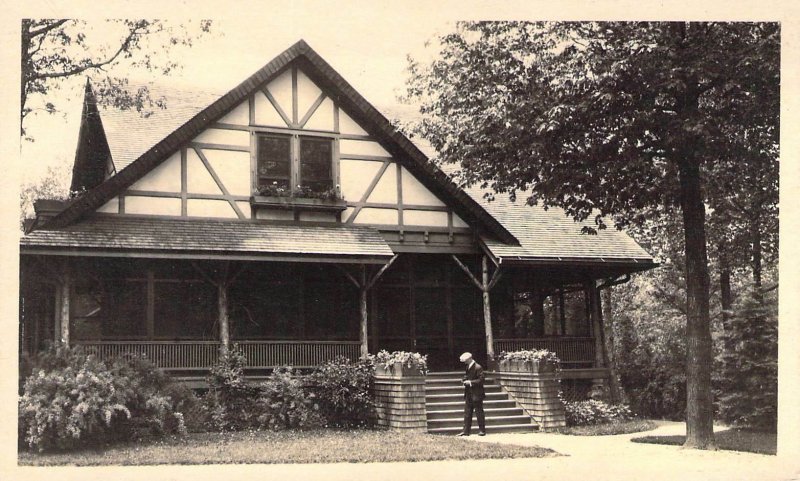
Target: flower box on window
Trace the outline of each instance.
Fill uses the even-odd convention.
[[[347,204],[345,200],[341,199],[331,199],[309,198],[286,196],[269,196],[253,195],[250,200],[252,205],[257,206],[294,210],[342,211],[347,208]]]

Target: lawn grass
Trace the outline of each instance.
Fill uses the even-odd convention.
[[[158,465],[163,464],[328,463],[345,462],[354,463],[416,461],[546,457],[559,454],[550,449],[475,442],[460,438],[416,432],[373,430],[316,430],[312,431],[270,431],[227,433],[193,433],[181,438],[173,438],[144,443],[111,446],[106,448],[59,453],[42,453],[20,452],[18,459],[19,465],[48,466],[62,465],[85,466],[110,465]]]
[[[568,435],[585,436],[599,436],[625,434],[647,431],[655,429],[658,425],[654,421],[637,419],[639,420],[618,421],[596,425],[586,426],[575,426],[563,428],[559,430],[560,433]]]
[[[775,455],[777,450],[777,435],[774,433],[741,429],[730,429],[722,431],[715,432],[715,438],[719,449],[726,450]],[[669,445],[683,445],[685,441],[685,436],[681,435],[674,435],[672,436],[647,436],[634,438],[630,441],[641,443],[647,443]]]

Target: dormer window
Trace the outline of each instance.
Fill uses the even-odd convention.
[[[276,134],[257,134],[256,175],[255,189],[262,195],[271,196],[293,196],[304,197],[320,195],[332,191],[334,170],[333,139],[324,137]]]

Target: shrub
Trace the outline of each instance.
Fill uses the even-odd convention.
[[[18,404],[20,431],[25,444],[41,451],[54,448],[65,449],[117,440],[125,440],[147,435],[158,435],[183,432],[182,414],[170,394],[172,388],[168,378],[143,359],[119,359],[105,362],[78,348],[73,349],[58,346],[49,349],[32,361],[32,375],[27,378]]]
[[[619,404],[615,405],[611,405],[599,400],[586,400],[588,401],[570,402],[564,402],[566,415],[566,421],[568,426],[580,426],[595,425],[634,419],[635,417],[629,408],[625,405]]]
[[[217,363],[211,368],[207,380],[210,389],[203,398],[203,403],[208,416],[207,421],[210,428],[220,430],[238,430],[258,426],[258,388],[248,385],[243,375],[246,358],[237,345],[233,347],[222,351]]]
[[[317,404],[328,425],[342,427],[367,426],[374,424],[375,420],[375,406],[372,391],[374,379],[374,367],[370,359],[364,359],[353,362],[342,356],[317,367],[307,378],[307,384],[308,392],[314,396]]]
[[[313,393],[305,394],[301,380],[294,375],[294,371],[289,367],[275,369],[267,381],[260,386],[260,392],[258,400],[259,408],[258,422],[260,427],[275,429],[286,429],[319,426],[324,425],[324,420],[319,412],[319,406],[314,401]]]

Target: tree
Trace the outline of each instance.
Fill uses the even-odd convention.
[[[777,133],[764,125],[777,122],[780,30],[776,23],[590,23],[460,22],[455,32],[438,37],[439,56],[427,66],[411,60],[408,99],[419,102],[424,117],[415,130],[434,145],[442,162],[459,162],[461,183],[479,183],[498,192],[508,192],[513,201],[522,192],[528,203],[561,207],[578,221],[593,217],[598,228],[606,228],[604,218],[611,219],[617,228],[644,223],[649,215],[680,211],[685,254],[687,373],[687,447],[714,448],[711,379],[712,352],[709,305],[709,277],[706,228],[707,176],[728,160],[735,158],[731,133],[752,130],[764,135],[766,143],[777,145]]]
[[[66,79],[91,73],[106,73],[115,66],[124,63],[130,67],[168,74],[179,65],[162,53],[177,45],[191,45],[197,37],[209,31],[211,22],[207,20],[200,21],[198,33],[190,34],[187,27],[181,25],[173,26],[166,22],[157,20],[111,20],[93,24],[81,20],[59,19],[23,19],[21,39],[21,135],[25,135],[24,120],[34,109],[54,113],[57,107],[46,95]],[[141,110],[154,104],[146,88],[131,92],[126,89],[127,81],[125,77],[106,75],[96,87],[100,102],[114,103],[118,107]],[[114,39],[108,42],[97,40],[104,37]],[[37,102],[31,102],[32,98],[38,96],[42,98]]]
[[[24,229],[24,223],[26,219],[33,217],[34,212],[33,207],[36,200],[42,199],[65,200],[69,198],[70,194],[69,190],[70,170],[68,165],[64,164],[54,167],[48,167],[46,175],[36,182],[31,182],[23,184],[20,191],[20,227]]]

